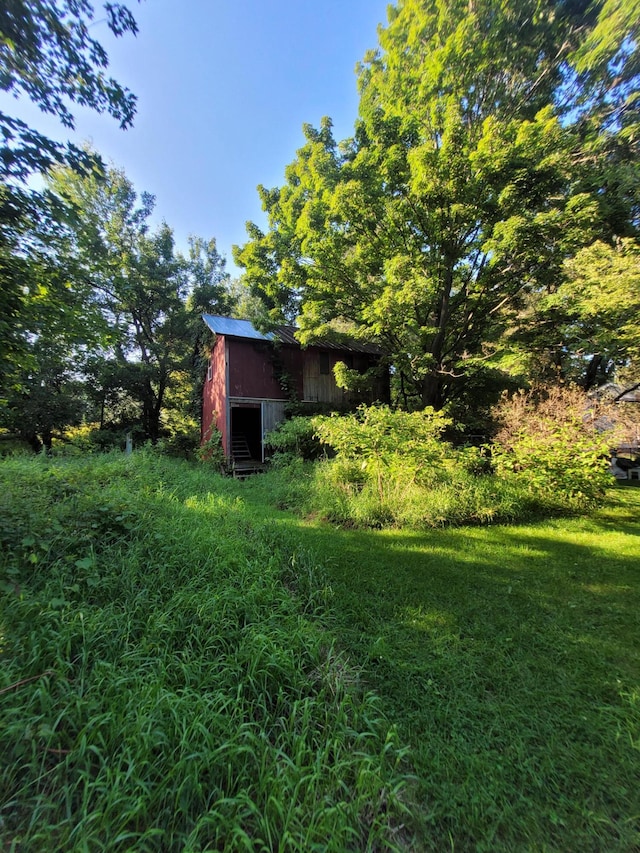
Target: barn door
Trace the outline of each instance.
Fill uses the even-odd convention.
[[[262,401],[261,405],[262,421],[262,460],[264,463],[265,455],[265,438],[266,434],[273,430],[280,423],[285,420],[285,411],[286,401]]]

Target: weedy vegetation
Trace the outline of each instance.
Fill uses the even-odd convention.
[[[612,431],[603,429],[604,407],[574,388],[548,388],[504,398],[493,414],[500,427],[492,443],[481,446],[459,446],[443,438],[453,421],[429,407],[418,412],[395,411],[386,406],[361,406],[355,414],[292,418],[268,437],[274,451],[275,472],[271,476],[271,488],[280,505],[345,526],[378,528],[392,526],[425,529],[454,524],[483,524],[501,521],[513,522],[590,509],[601,500],[611,479],[608,472]]]
[[[6,850],[181,850],[305,850],[393,849],[401,832],[402,753],[375,697],[361,688],[357,670],[340,654],[319,617],[328,589],[312,557],[300,552],[288,532],[249,511],[234,485],[202,468],[146,454],[67,460],[5,460],[0,468],[1,608],[0,750],[3,771],[0,782],[0,836]]]
[[[274,473],[239,482],[221,478],[208,467],[142,452],[69,459],[6,459],[0,466],[1,605],[0,616],[0,837],[7,850],[443,851],[632,851],[640,846],[640,488],[610,488],[589,513],[507,525],[444,526],[439,529],[345,529],[276,509],[275,479],[308,464],[300,459]]]

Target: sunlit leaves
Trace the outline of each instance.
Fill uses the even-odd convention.
[[[521,322],[523,307],[562,283],[564,260],[598,237],[630,232],[637,203],[638,176],[632,165],[630,144],[597,123],[584,122],[585,110],[599,110],[600,84],[592,77],[576,78],[570,59],[593,30],[602,25],[605,3],[589,8],[542,2],[402,0],[390,9],[388,26],[380,30],[380,51],[369,53],[360,69],[360,116],[353,139],[336,146],[326,120],[318,131],[305,125],[306,144],[286,171],[283,188],[261,192],[270,227],[266,234],[250,233],[251,240],[235,255],[255,293],[265,293],[274,320],[297,316],[305,342],[335,322],[348,321],[386,349],[413,401],[439,406],[464,391],[472,363],[477,372],[488,347],[494,351],[506,329]],[[619,21],[612,38],[621,44],[627,24]]]

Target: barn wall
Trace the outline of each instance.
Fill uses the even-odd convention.
[[[336,362],[341,359],[334,353],[328,353],[328,359],[329,373],[321,374],[321,364],[320,351],[316,349],[308,349],[302,353],[304,359],[303,364],[303,400],[308,401],[313,401],[341,405],[348,399],[344,390],[339,388],[336,384],[333,369]]]
[[[229,349],[229,397],[241,398],[287,399],[287,395],[276,376],[276,369],[274,349],[271,343],[259,341],[236,339],[228,339]]]
[[[286,404],[284,401],[264,401],[262,404],[262,437],[264,443],[264,436],[275,429],[281,423],[285,420],[286,414],[285,410]]]
[[[286,395],[289,399],[294,398],[298,400],[302,400],[304,391],[303,378],[303,352],[297,347],[293,347],[284,345],[277,348],[275,354],[276,362],[280,371],[284,375],[286,387],[290,392]]]
[[[338,407],[361,400],[337,387],[332,369],[337,361],[345,360],[349,366],[363,371],[376,362],[375,357],[366,354],[335,351],[312,347],[305,350],[286,344],[275,346],[265,341],[235,338],[218,335],[211,353],[211,379],[205,381],[203,401],[203,420],[202,441],[209,440],[213,424],[221,431],[224,454],[230,456],[230,399],[237,405],[242,405],[243,401],[270,403],[263,411],[265,429],[269,429],[284,417],[284,402],[293,399],[330,404]],[[368,398],[366,402],[389,399],[389,380],[388,375]],[[329,371],[321,373],[321,363]]]
[[[303,400],[332,404],[337,406],[362,402],[372,403],[377,400],[388,402],[390,398],[389,381],[388,375],[380,380],[370,393],[363,396],[339,388],[336,384],[333,369],[337,362],[344,361],[349,368],[363,372],[375,365],[377,361],[376,357],[363,353],[352,353],[341,351],[330,351],[313,348],[303,351]],[[323,359],[325,368],[328,363],[328,373],[321,373],[321,363]]]
[[[222,434],[222,441],[225,455],[228,451],[227,442],[227,417],[226,413],[227,403],[226,376],[225,341],[224,337],[218,336],[211,354],[211,379],[205,379],[203,399],[202,440],[207,441],[211,436],[212,427],[217,427]]]

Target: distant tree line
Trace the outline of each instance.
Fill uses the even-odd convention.
[[[107,443],[125,429],[155,443],[163,434],[198,434],[200,384],[206,346],[200,315],[204,311],[228,312],[231,308],[230,279],[214,240],[191,238],[186,256],[176,250],[172,230],[166,223],[152,231],[149,222],[155,198],[137,192],[121,170],[107,166],[91,148],[57,144],[13,117],[0,113],[3,141],[0,147],[0,427],[27,440],[34,449],[51,446],[54,436],[82,423],[93,423]],[[95,14],[90,4],[64,0],[12,0],[0,8],[0,86],[5,92],[25,94],[44,111],[55,114],[64,126],[74,127],[73,103],[109,113],[126,129],[135,115],[135,96],[104,73],[109,61],[103,48],[91,35]],[[138,30],[131,12],[122,4],[104,3],[107,27],[118,37]],[[35,174],[44,176],[43,188],[34,191],[26,181]]]

